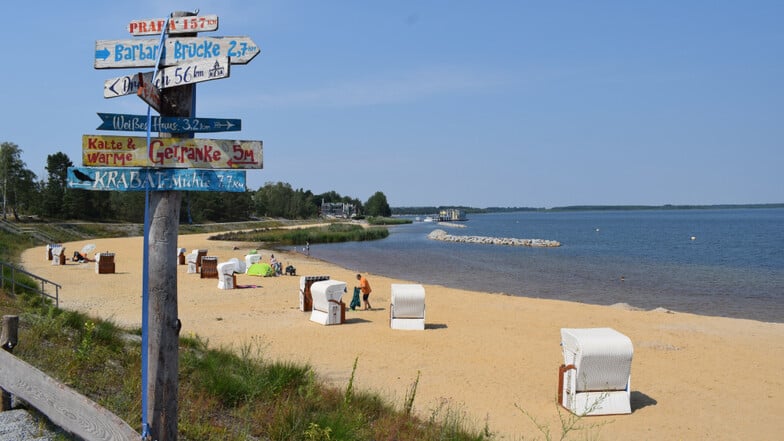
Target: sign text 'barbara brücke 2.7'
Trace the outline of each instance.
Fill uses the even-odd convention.
[[[263,169],[262,141],[245,141],[218,139],[184,138],[151,138],[148,149],[146,137],[83,135],[83,165],[103,167],[154,167],[232,169]]]

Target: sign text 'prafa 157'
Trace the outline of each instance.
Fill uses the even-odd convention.
[[[172,17],[169,19],[168,34],[173,35],[173,34],[192,33],[206,31],[213,31],[218,30],[219,20],[217,15],[205,15],[201,16]],[[166,19],[160,18],[155,19],[149,19],[133,20],[129,23],[127,28],[129,33],[134,36],[145,35],[160,35],[166,23]]]
[[[146,137],[83,135],[83,166],[122,167],[128,166],[147,167],[197,168],[216,169],[263,169],[262,141],[240,141],[220,139],[185,138],[152,138],[148,149]]]

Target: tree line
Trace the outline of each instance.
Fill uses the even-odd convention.
[[[40,181],[21,159],[22,149],[14,143],[4,141],[0,146],[0,186],[3,221],[10,217],[18,221],[24,216],[33,215],[50,219],[104,221],[143,222],[145,196],[143,192],[91,191],[80,189],[67,188],[67,169],[75,165],[65,153],[59,152],[47,156],[45,170],[47,175]],[[317,218],[320,214],[321,203],[345,203],[353,205],[360,216],[391,216],[391,209],[383,192],[377,191],[365,202],[349,196],[343,196],[334,191],[318,194],[302,189],[293,189],[290,184],[282,182],[268,183],[254,191],[247,189],[243,193],[227,192],[184,192],[180,222],[185,223],[244,221],[261,217],[296,219]]]

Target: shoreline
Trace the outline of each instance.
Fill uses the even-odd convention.
[[[784,324],[705,316],[662,310],[641,310],[621,305],[604,306],[465,290],[426,284],[426,331],[399,331],[388,328],[390,283],[415,283],[365,272],[362,268],[348,269],[293,251],[259,249],[265,262],[273,252],[283,265],[294,264],[298,276],[260,277],[237,275],[237,283],[245,289],[219,290],[215,279],[200,279],[198,274],[186,274],[186,266],[178,266],[178,307],[184,333],[200,335],[213,347],[240,347],[244,344],[258,344],[264,357],[311,364],[319,377],[337,388],[346,387],[354,361],[358,358],[355,387],[376,392],[399,407],[412,383],[420,375],[413,411],[424,418],[447,409],[465,413],[468,421],[479,430],[486,424],[504,441],[539,435],[535,427],[520,409],[524,409],[556,433],[560,426],[555,401],[558,367],[563,361],[559,344],[561,327],[611,327],[631,337],[634,347],[632,366],[632,415],[589,418],[589,424],[602,424],[601,439],[767,439],[784,429],[778,415],[784,412],[784,381],[779,374],[784,357]],[[21,259],[24,269],[62,285],[61,306],[112,320],[123,327],[141,325],[141,237],[70,242],[66,245],[66,255],[88,242],[97,244],[96,250],[116,252],[116,274],[95,274],[94,263],[53,266],[45,258],[44,246],[26,250]],[[372,311],[347,311],[345,325],[320,326],[298,309],[299,276],[324,274],[353,286],[357,270],[367,275],[372,287]],[[221,262],[233,257],[241,258],[257,244],[205,240],[209,234],[181,235],[177,245],[188,249],[205,248]]]

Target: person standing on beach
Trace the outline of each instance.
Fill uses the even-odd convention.
[[[364,309],[367,310],[373,309],[372,308],[369,302],[369,296],[372,290],[368,281],[365,277],[360,274],[355,275],[359,281],[360,286],[359,287],[362,293],[362,296],[365,307]]]

